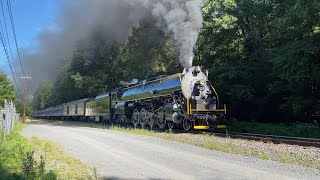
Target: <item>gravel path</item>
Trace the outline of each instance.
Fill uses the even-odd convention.
[[[62,126],[46,123],[42,121],[34,121],[21,132],[27,137],[35,136],[45,139],[52,140],[60,144],[68,154],[94,166],[97,168],[99,177],[105,177],[108,179],[247,179],[282,179],[320,179],[320,170],[309,169],[286,165],[270,161],[265,161],[254,158],[238,156],[219,152],[212,151],[190,145],[173,142],[153,137],[130,134],[107,130],[82,127]]]

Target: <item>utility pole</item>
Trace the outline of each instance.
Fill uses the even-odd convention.
[[[26,107],[27,90],[27,80],[32,78],[29,76],[24,76],[20,78],[24,80],[24,91],[23,106],[23,122],[25,122]]]

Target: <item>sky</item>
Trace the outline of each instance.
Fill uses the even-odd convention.
[[[27,49],[32,51],[37,49],[37,45],[35,40],[38,34],[43,30],[47,28],[54,28],[55,18],[58,13],[58,8],[65,0],[11,0],[12,11],[14,19],[17,41],[19,48],[23,49]],[[4,50],[1,44],[0,53],[0,71],[4,71],[11,76],[11,73],[9,67]],[[12,51],[16,57],[15,47],[11,29],[8,29]],[[6,16],[7,25],[9,28],[9,20]],[[2,0],[3,5],[6,5],[6,0]],[[15,68],[19,69],[18,64],[14,64]],[[2,10],[0,17],[3,22]],[[4,7],[6,13],[6,6]]]

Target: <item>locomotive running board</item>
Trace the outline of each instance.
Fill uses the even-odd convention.
[[[226,104],[224,104],[224,109],[209,110],[205,109],[191,109],[191,112],[224,112],[222,113],[227,114],[227,111]]]
[[[194,126],[194,130],[200,130],[209,129],[209,126]]]
[[[226,129],[228,127],[225,125],[217,125],[217,128],[220,129]]]

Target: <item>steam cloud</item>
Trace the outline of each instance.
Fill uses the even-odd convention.
[[[167,33],[172,35],[176,43],[176,47],[177,47],[180,53],[180,62],[183,67],[188,68],[192,66],[192,61],[194,57],[193,48],[197,40],[199,32],[202,26],[203,20],[201,8],[202,4],[202,0],[130,0],[126,1],[134,8],[143,5],[146,10],[151,10],[152,17],[157,20],[157,26]]]
[[[110,46],[115,41],[122,41],[127,39],[130,35],[133,26],[137,26],[143,20],[151,18],[155,21],[157,26],[167,34],[173,37],[180,55],[179,59],[182,66],[187,68],[192,66],[193,55],[193,48],[197,40],[198,34],[203,23],[201,8],[202,0],[89,0],[70,0],[61,7],[60,11],[55,23],[51,27],[44,30],[37,38],[38,51],[34,52],[27,50],[22,51],[22,56],[25,66],[26,72],[33,77],[33,87],[43,82],[54,80],[58,72],[58,65],[67,58],[71,56],[80,40],[90,45],[90,36],[94,31],[98,30],[102,31],[106,42],[110,42]]]

